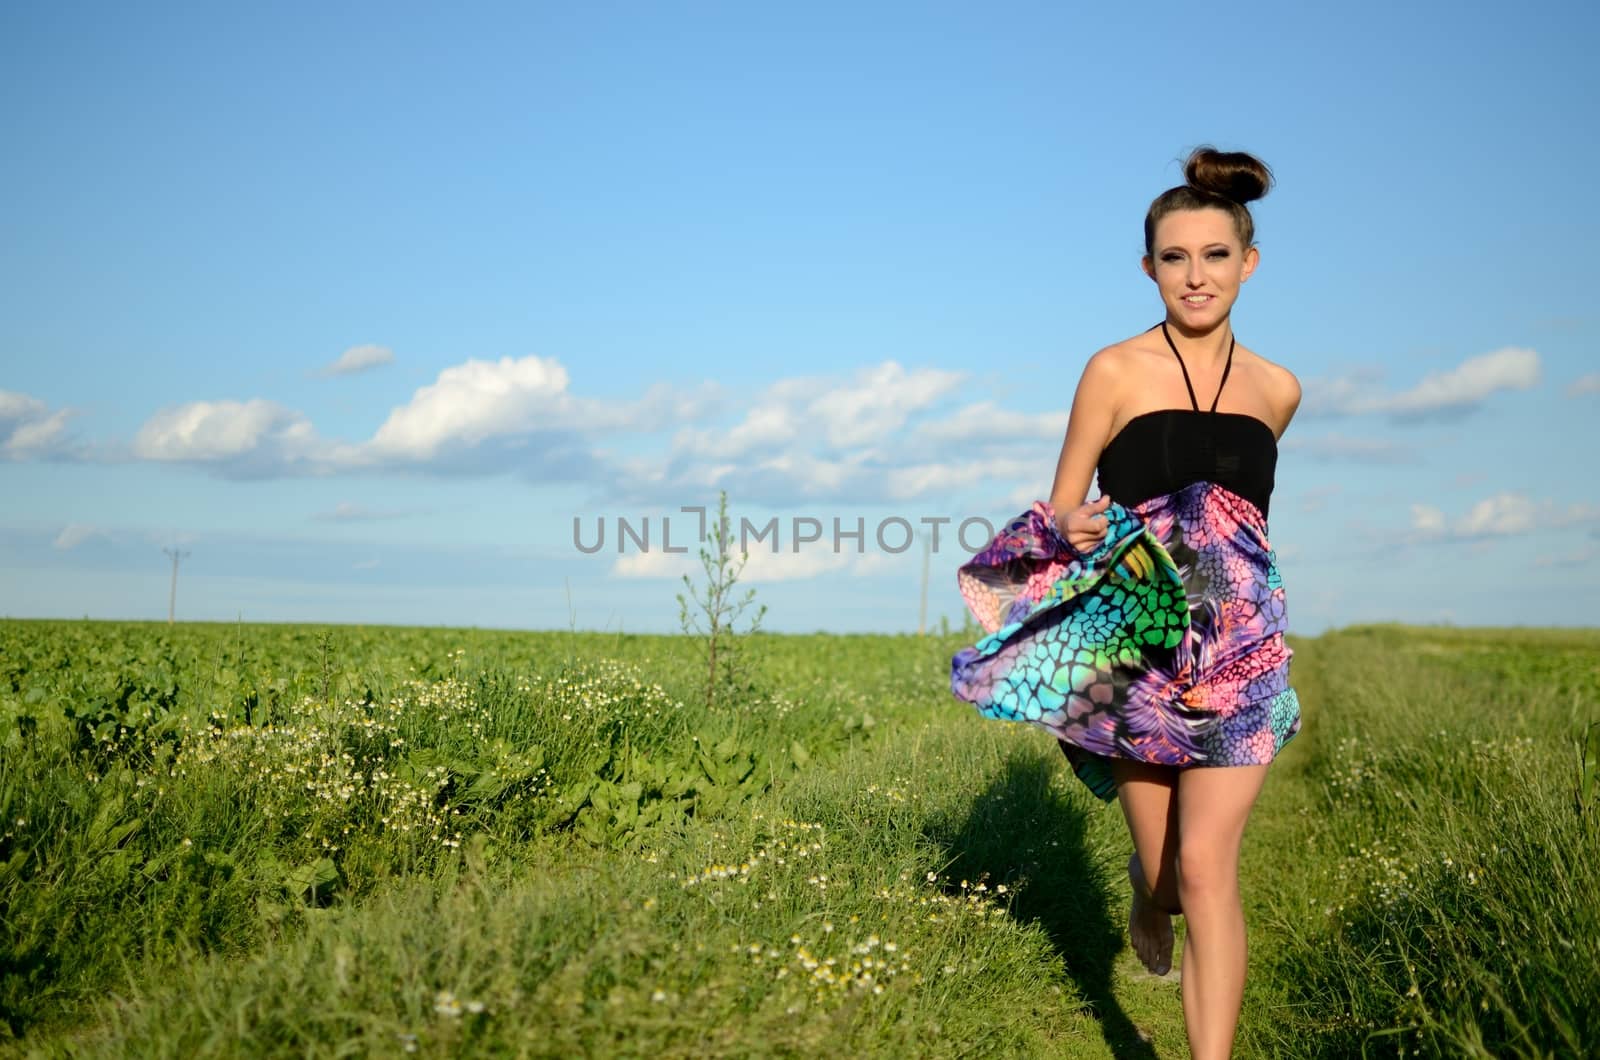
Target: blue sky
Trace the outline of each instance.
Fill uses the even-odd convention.
[[[1299,375],[1306,398],[1282,445],[1270,524],[1298,633],[1367,621],[1590,625],[1600,577],[1600,366],[1596,362],[1595,105],[1600,14],[1580,3],[1087,8],[1061,4],[14,5],[0,18],[0,496],[0,615],[164,618],[170,569],[162,548],[183,548],[179,617],[673,631],[685,558],[659,550],[663,516],[678,543],[723,487],[736,517],[780,520],[782,555],[757,554],[746,573],[776,630],[913,630],[918,619],[922,545],[893,555],[871,539],[884,519],[1007,518],[1047,495],[1074,385],[1088,355],[1159,320],[1159,300],[1138,270],[1143,212],[1196,143],[1253,151],[1273,166],[1279,185],[1255,209],[1262,264],[1233,315],[1239,339]],[[930,560],[929,621],[962,616],[953,573],[966,554],[946,538]],[[866,546],[789,548],[794,518],[867,526]],[[617,518],[653,525],[652,550],[614,549]],[[573,520],[610,526],[606,551],[575,548]]]

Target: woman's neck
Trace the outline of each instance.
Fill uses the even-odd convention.
[[[1199,331],[1188,329],[1169,316],[1165,323],[1173,342],[1177,347],[1182,357],[1192,366],[1219,370],[1227,357],[1233,342],[1230,319],[1226,316],[1212,328]]]

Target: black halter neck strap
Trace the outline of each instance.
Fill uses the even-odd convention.
[[[1168,345],[1179,362],[1194,410],[1200,411],[1185,363],[1171,337],[1165,320],[1162,320],[1160,327]],[[1214,398],[1209,411],[1214,412],[1229,373],[1236,339],[1230,332],[1230,342],[1226,361],[1216,396]]]

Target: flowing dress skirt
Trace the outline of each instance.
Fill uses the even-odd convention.
[[[952,659],[952,691],[987,717],[1037,724],[1056,737],[1078,777],[1102,800],[1115,798],[1110,759],[1120,758],[1173,767],[1267,764],[1300,727],[1299,703],[1290,681],[1285,594],[1260,511],[1249,501],[1213,482],[1198,482],[1132,506],[1108,505],[1108,534],[1091,553],[1079,553],[1060,535],[1052,507],[1043,500],[1013,519],[957,573],[963,597],[987,636]]]

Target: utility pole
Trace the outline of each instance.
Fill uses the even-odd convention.
[[[930,539],[924,535],[924,545],[919,612],[918,635],[922,636],[926,631],[927,596],[931,547]]]
[[[176,549],[164,549],[163,552],[172,557],[172,564],[171,587],[169,597],[169,626],[175,623],[175,601],[177,577],[180,557],[186,557],[191,554],[187,551],[180,551]]]

